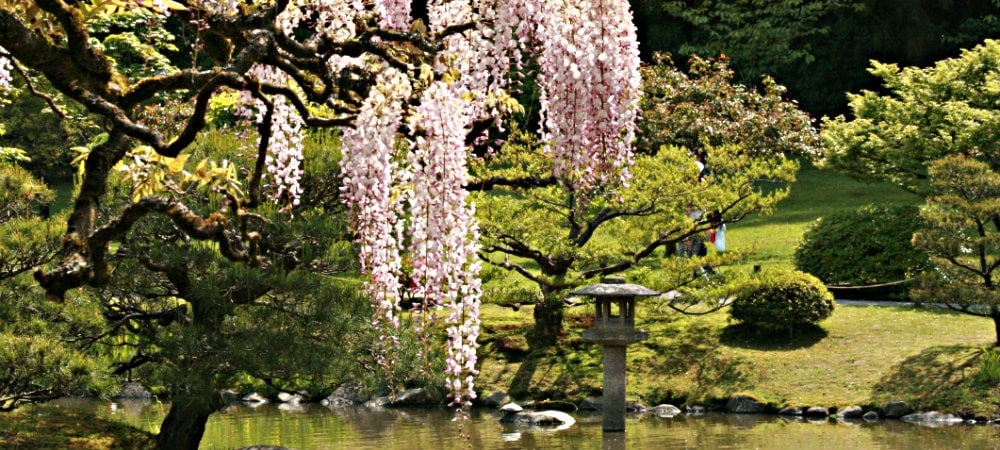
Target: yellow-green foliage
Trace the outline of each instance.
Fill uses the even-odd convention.
[[[24,403],[34,402],[67,395],[71,392],[87,387],[91,380],[90,375],[96,371],[96,362],[90,357],[74,350],[55,339],[45,336],[26,336],[0,332],[0,367],[4,368],[0,384],[0,411],[12,410]]]
[[[727,221],[738,221],[752,214],[769,212],[775,204],[785,197],[798,167],[797,161],[779,155],[751,156],[737,146],[723,146],[710,149],[712,174],[699,181],[697,168],[688,150],[680,147],[664,147],[655,155],[638,156],[628,187],[611,192],[597,192],[588,199],[559,184],[523,189],[496,188],[489,192],[478,192],[473,195],[485,250],[493,253],[490,260],[499,266],[519,264],[545,284],[577,285],[583,283],[589,272],[621,264],[631,266],[647,254],[643,254],[658,241],[671,244],[685,235],[704,231],[708,224],[685,217],[685,206],[690,203],[703,211],[722,211]],[[472,167],[474,174],[482,179],[494,176],[521,178],[532,175],[542,179],[550,173],[548,164],[533,144],[512,141],[491,164]],[[569,261],[567,272],[561,274],[556,264]]]
[[[759,274],[751,278],[740,292],[730,309],[730,315],[735,320],[765,332],[787,331],[790,335],[796,327],[814,326],[831,315],[834,308],[834,298],[819,279],[812,275],[796,271],[772,271]]]

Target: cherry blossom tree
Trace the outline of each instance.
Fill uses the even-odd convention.
[[[628,180],[639,87],[637,43],[628,3],[611,1],[465,0],[428,2],[417,19],[409,2],[394,0],[279,0],[272,2],[204,0],[120,0],[69,2],[62,0],[10,0],[0,6],[0,86],[7,86],[26,70],[41,75],[65,101],[80,105],[103,124],[105,134],[80,152],[81,176],[58,263],[36,270],[35,278],[54,302],[80,287],[101,288],[113,282],[112,248],[125,241],[140,221],[166,219],[185,239],[210,243],[226,260],[254,269],[295,270],[300,262],[293,253],[270,246],[254,217],[270,201],[280,202],[289,221],[301,202],[302,130],[333,127],[342,131],[342,193],[357,241],[368,293],[376,310],[375,323],[387,328],[379,351],[388,365],[402,290],[409,289],[423,301],[418,331],[429,331],[435,306],[447,307],[446,383],[455,406],[466,407],[474,397],[479,296],[477,227],[464,184],[470,145],[490,141],[492,130],[502,130],[504,114],[519,107],[508,93],[508,84],[531,61],[540,68],[544,146],[558,181],[583,192]],[[169,21],[195,37],[188,65],[153,73],[127,73],[92,40],[87,24],[95,18],[124,11],[144,11],[155,21]],[[231,161],[202,161],[189,172],[174,169],[184,164],[193,144],[204,137],[213,102],[236,91],[242,103],[239,114],[257,135],[254,162],[238,167]],[[165,172],[187,174],[184,182],[211,190],[219,199],[211,210],[191,207],[191,199],[164,180]],[[118,211],[106,208],[112,176],[122,170],[133,178],[132,202]],[[169,117],[151,117],[168,97],[178,106]],[[208,416],[201,410],[187,426],[196,433]],[[171,445],[161,438],[161,446],[196,447],[198,438]],[[166,168],[150,163],[160,158],[173,158]],[[413,286],[399,284],[405,273]]]

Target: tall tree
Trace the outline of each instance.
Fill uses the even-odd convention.
[[[921,215],[925,226],[913,236],[913,244],[929,253],[937,269],[922,274],[913,295],[919,301],[940,304],[964,313],[992,319],[996,333],[996,346],[1000,346],[1000,279],[997,270],[1000,266],[1000,232],[995,221],[1000,215],[1000,175],[985,163],[962,155],[951,155],[933,162],[929,169],[932,193]]]
[[[1000,124],[1000,93],[995,86],[1000,67],[1000,41],[987,40],[974,48],[963,52],[960,57],[941,60],[929,68],[908,67],[872,62],[871,73],[882,80],[886,93],[867,91],[849,95],[852,118],[841,116],[823,121],[821,134],[825,147],[827,164],[865,178],[889,181],[915,193],[924,194],[929,192],[928,164],[947,155],[962,155],[982,161],[993,171],[1000,169],[1000,155],[996,152],[1000,139],[995,131]]]
[[[568,290],[612,274],[629,271],[659,254],[654,251],[663,246],[671,256],[677,243],[725,223],[735,224],[751,214],[767,211],[785,196],[798,165],[789,155],[815,155],[819,137],[808,116],[781,96],[784,88],[768,79],[764,91],[737,84],[725,60],[694,59],[688,73],[678,69],[667,57],[659,57],[656,64],[645,67],[639,141],[641,152],[627,188],[608,188],[599,195],[559,182],[530,134],[518,134],[497,154],[474,166],[472,187],[485,190],[475,196],[484,244],[480,255],[488,263],[521,275],[538,287],[538,297],[520,299],[522,304],[534,303],[534,343],[552,344],[562,331],[563,301]],[[666,290],[693,283],[692,273],[706,261],[696,260],[673,260],[657,272],[670,274],[652,281],[657,289]],[[708,174],[700,173],[694,153],[707,159]],[[688,205],[703,213],[697,218],[684,215]],[[717,286],[717,295],[727,287]],[[709,212],[719,213],[712,221]],[[712,264],[720,262],[714,254]]]

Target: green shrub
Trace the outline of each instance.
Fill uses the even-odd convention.
[[[836,213],[818,220],[805,231],[801,242],[794,253],[795,268],[813,274],[828,284],[868,285],[892,282],[907,279],[929,266],[929,259],[925,252],[915,249],[911,244],[912,236],[920,224],[918,207],[909,205],[899,206],[866,205],[856,210]]]
[[[995,386],[1000,385],[1000,349],[996,348],[984,347],[979,357],[979,371],[975,376],[974,380],[982,384],[989,386]]]
[[[808,325],[815,325],[832,314],[834,307],[833,297],[818,278],[806,273],[795,271],[774,271],[761,274],[748,280],[740,292],[737,299],[731,307],[730,314],[732,319],[763,331],[790,331],[797,326]]]

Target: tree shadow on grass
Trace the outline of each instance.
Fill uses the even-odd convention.
[[[746,388],[751,370],[752,362],[729,354],[720,348],[716,328],[702,324],[692,324],[680,331],[674,340],[662,345],[653,340],[644,344],[658,354],[649,371],[669,376],[687,376],[694,385],[694,391],[687,393],[694,398],[699,398],[716,390],[733,392]]]
[[[811,347],[827,337],[828,332],[820,326],[811,324],[798,325],[790,332],[781,332],[765,331],[751,325],[740,323],[727,326],[722,331],[719,341],[726,346],[766,351],[785,351]]]
[[[880,404],[893,400],[904,400],[919,408],[945,408],[953,410],[956,405],[966,406],[981,400],[982,396],[976,392],[975,386],[968,382],[967,375],[974,369],[979,351],[977,347],[966,345],[932,346],[898,364],[877,383],[872,387],[872,404]]]

